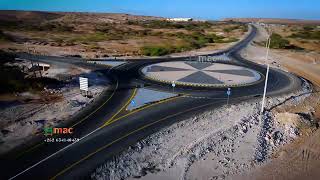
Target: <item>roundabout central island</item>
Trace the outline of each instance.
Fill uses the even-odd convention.
[[[166,62],[158,63],[146,66],[141,69],[141,73],[148,79],[154,81],[171,84],[174,83],[178,85],[189,86],[218,87],[233,87],[250,85],[259,82],[263,76],[258,72],[254,70],[242,66],[224,63],[211,62],[181,61],[172,61],[170,62]]]

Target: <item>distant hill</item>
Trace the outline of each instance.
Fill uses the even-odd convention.
[[[25,21],[40,22],[49,20],[56,19],[63,16],[63,15],[55,13],[44,12],[32,11],[22,11],[4,10],[0,10],[0,20],[3,21]]]
[[[131,21],[137,20],[141,21],[146,20],[158,20],[165,19],[160,17],[144,16],[115,13],[96,13],[74,12],[53,12],[31,11],[26,11],[4,10],[0,10],[0,21],[20,21],[37,22],[41,22],[53,20],[68,22],[68,21],[87,22],[114,22],[116,23],[128,21],[133,20]]]
[[[242,22],[246,23],[253,22],[258,22],[274,24],[297,24],[314,25],[320,25],[320,20],[307,20],[289,19],[285,19],[267,18],[225,18],[227,19],[223,19],[223,21],[229,21]]]

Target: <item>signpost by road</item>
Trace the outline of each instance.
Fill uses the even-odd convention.
[[[131,102],[132,107],[133,106],[137,105],[136,104],[136,103],[133,99]]]
[[[86,95],[88,95],[88,90],[89,92],[88,85],[88,79],[89,78],[79,77],[80,91],[85,91]]]
[[[229,98],[231,94],[231,88],[228,88],[227,91],[227,97],[228,95],[227,102],[227,107],[229,104]]]
[[[176,81],[172,81],[173,92],[174,94],[174,89],[176,85],[175,82]]]

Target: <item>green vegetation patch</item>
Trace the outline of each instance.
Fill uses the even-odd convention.
[[[37,27],[36,28],[40,31],[48,31],[65,32],[73,32],[74,28],[73,26],[57,23],[44,23],[46,24],[42,24]]]
[[[273,33],[271,36],[270,48],[277,49],[286,49],[299,50],[303,50],[303,48],[296,46],[290,43],[290,41],[284,38],[280,35],[276,33]],[[265,46],[266,42],[257,43],[260,44],[258,45]]]
[[[125,28],[121,28],[108,24],[104,24],[106,25],[101,25],[96,27],[95,30],[95,34],[98,35],[104,35],[107,40],[123,40],[133,38],[142,38],[148,36],[162,36],[162,32],[155,32],[151,30],[153,29],[146,29],[138,30],[127,27]]]
[[[161,56],[166,55],[172,53],[176,53],[190,50],[194,49],[198,49],[206,46],[207,44],[212,43],[228,43],[238,41],[238,39],[234,38],[225,39],[225,37],[216,35],[217,34],[205,34],[201,32],[198,31],[188,34],[180,32],[174,33],[169,33],[165,35],[169,37],[174,37],[179,39],[183,41],[182,45],[165,45],[149,46],[145,46],[141,48],[142,54],[146,56]]]
[[[241,30],[243,32],[247,32],[248,30],[248,25],[240,23],[236,23],[234,22],[231,24],[229,24],[229,27],[226,27],[222,30],[227,33],[231,32],[235,30]]]
[[[163,20],[151,20],[149,21],[128,21],[128,25],[137,25],[141,26],[145,28],[158,29],[185,29],[191,31],[197,31],[207,29],[212,27],[213,25],[212,23],[208,22],[174,22]]]
[[[307,30],[302,30],[304,31],[300,31],[289,36],[291,38],[297,38],[311,40],[320,40],[320,31],[318,30],[311,30],[313,31]]]
[[[234,26],[228,27],[223,29],[223,31],[228,33],[233,31],[234,30],[235,30],[243,28],[239,25]]]
[[[92,42],[98,42],[108,40],[112,40],[112,38],[111,38],[106,34],[101,32],[98,32],[94,33],[80,35],[76,35],[76,36],[71,38],[67,40],[66,41],[66,42],[73,43],[81,43],[86,44]]]
[[[169,47],[159,46],[145,46],[141,48],[142,52],[143,55],[148,56],[162,56],[170,53],[171,51]]]
[[[290,42],[286,39],[284,39],[281,35],[274,33],[272,33],[271,37],[270,48],[277,49],[286,49],[286,46],[287,48],[290,44]]]
[[[216,35],[217,34],[205,34],[201,32],[197,31],[190,34],[182,33],[183,32],[173,33],[169,34],[169,36],[174,37],[176,37],[185,41],[189,45],[191,49],[197,49],[203,47],[208,43],[218,43],[222,42],[225,37]]]
[[[193,47],[189,45],[191,44],[183,44],[181,45],[161,45],[143,46],[141,49],[143,55],[148,56],[161,56],[173,53],[183,52],[184,51],[191,50],[192,48]]]
[[[106,34],[102,33],[95,33],[91,34],[88,34],[80,36],[77,38],[82,42],[87,42],[85,41],[93,42],[97,42],[101,41],[108,40],[108,36]]]
[[[231,38],[220,40],[216,41],[216,43],[230,43],[239,41],[239,39],[231,37]]]

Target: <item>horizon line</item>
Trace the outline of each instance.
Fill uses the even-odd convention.
[[[111,12],[91,11],[80,11],[82,10],[76,11],[70,11],[50,10],[32,10],[22,9],[24,10],[16,9],[0,9],[0,11],[13,11],[32,12],[38,12],[57,13],[83,13],[102,14],[123,14],[137,16],[153,17],[164,18],[190,18],[200,20],[209,20],[222,21],[225,19],[265,19],[284,20],[288,20],[307,21],[320,21],[320,19],[305,19],[287,18],[283,18],[259,17],[225,17],[218,19],[213,19],[201,18],[182,16],[174,16],[176,17],[168,16],[148,15],[138,14],[140,13],[128,12]]]

